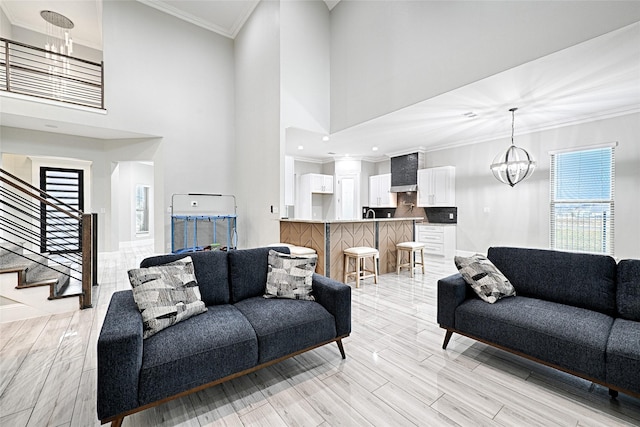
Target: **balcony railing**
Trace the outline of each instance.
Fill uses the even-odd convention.
[[[104,109],[104,87],[103,64],[77,58],[49,51],[44,49],[5,39],[0,37],[0,90],[73,104]]]

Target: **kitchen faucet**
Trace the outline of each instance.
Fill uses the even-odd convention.
[[[370,218],[369,217],[369,213],[372,213],[373,215],[373,219],[375,219],[376,218],[375,213],[376,212],[372,209],[369,209],[366,211],[365,218],[366,219]]]

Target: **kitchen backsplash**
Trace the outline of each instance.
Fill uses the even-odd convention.
[[[413,192],[409,193],[397,193],[397,208],[371,208],[375,213],[375,218],[380,218],[393,217],[397,218],[410,217],[424,217],[428,223],[440,223],[453,224],[457,223],[457,207],[427,207],[425,208],[416,206],[417,197],[417,193]],[[366,218],[366,213],[369,208],[364,206],[362,213],[362,218]]]

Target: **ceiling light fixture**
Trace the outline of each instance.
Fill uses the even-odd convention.
[[[296,148],[299,150],[303,150],[305,148],[301,145],[300,145]]]
[[[378,147],[377,146],[373,146],[372,149],[372,151],[378,151]]]
[[[47,22],[47,41],[45,45],[45,49],[50,52],[70,56],[73,52],[73,41],[70,34],[70,30],[74,28],[74,23],[70,19],[63,15],[53,11],[47,10],[42,10],[40,13],[41,17]]]
[[[326,142],[330,140],[330,137],[328,136],[323,136],[322,139],[322,141]]]
[[[532,175],[536,165],[536,163],[527,152],[527,151],[514,145],[514,131],[515,111],[519,108],[512,108],[509,110],[512,114],[511,146],[503,154],[499,154],[493,161],[490,167],[495,177],[500,181],[513,187],[518,183]]]

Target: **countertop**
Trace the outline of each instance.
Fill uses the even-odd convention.
[[[390,221],[420,221],[424,220],[424,217],[402,217],[396,218],[392,217],[390,218],[384,217],[382,218],[376,218],[344,220],[315,220],[299,219],[281,218],[280,221],[283,222],[291,222],[314,223],[350,223]]]

